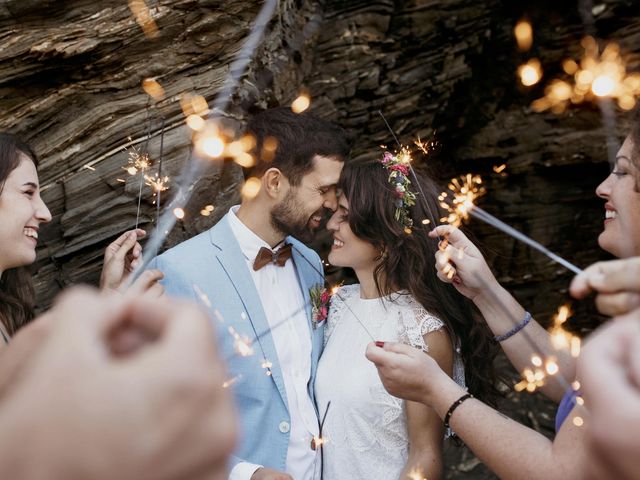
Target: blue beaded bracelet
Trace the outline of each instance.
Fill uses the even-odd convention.
[[[497,342],[501,342],[511,337],[520,331],[531,321],[532,317],[529,312],[525,312],[525,315],[521,323],[520,323],[502,335],[494,336],[494,340]]]

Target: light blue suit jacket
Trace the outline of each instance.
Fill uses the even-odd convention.
[[[283,375],[263,307],[244,256],[225,216],[212,228],[168,250],[154,260],[155,266],[165,274],[163,284],[167,295],[202,301],[199,290],[211,301],[212,320],[216,328],[221,355],[227,360],[228,377],[235,380],[233,386],[241,427],[239,445],[231,461],[230,469],[241,460],[284,471],[289,440],[290,419]],[[308,386],[309,394],[314,398],[313,388],[318,361],[323,345],[323,325],[313,330],[311,319],[311,307],[309,289],[315,285],[324,283],[320,258],[316,253],[292,237],[288,237],[287,242],[293,244],[292,255],[305,303],[312,345],[311,376]],[[234,353],[234,340],[228,331],[231,326],[239,335],[249,339],[254,353],[246,358]],[[261,365],[264,359],[272,362],[270,376]]]

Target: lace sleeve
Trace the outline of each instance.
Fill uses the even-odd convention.
[[[428,352],[428,347],[424,340],[424,335],[431,332],[436,331],[444,327],[444,323],[438,318],[426,311],[416,300],[409,296],[407,296],[402,303],[398,313],[398,338],[400,342],[420,349],[425,352]]]
[[[345,304],[348,298],[352,296],[355,292],[359,291],[359,285],[349,285],[340,287],[336,293],[332,295],[330,303],[329,313],[327,319],[327,323],[324,332],[324,345],[326,345],[337,324],[343,316],[344,312],[348,308]]]

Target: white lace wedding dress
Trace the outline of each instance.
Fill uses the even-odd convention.
[[[375,340],[403,342],[428,352],[422,335],[444,327],[442,321],[429,313],[410,295],[395,294],[381,299],[361,299],[359,285],[343,286],[332,298],[325,334],[325,347],[317,369],[315,389],[319,415],[321,420],[330,404],[323,427],[323,480],[364,480],[374,479],[389,480],[398,479],[408,459],[409,441],[404,402],[386,392],[375,367],[364,355],[367,344]],[[454,380],[464,387],[464,368],[457,352],[454,359]]]

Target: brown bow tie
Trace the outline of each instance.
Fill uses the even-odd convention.
[[[281,267],[285,265],[287,260],[292,256],[292,244],[287,244],[277,250],[273,251],[265,247],[260,248],[253,265],[254,272],[255,271],[259,270],[269,263],[272,263]]]

